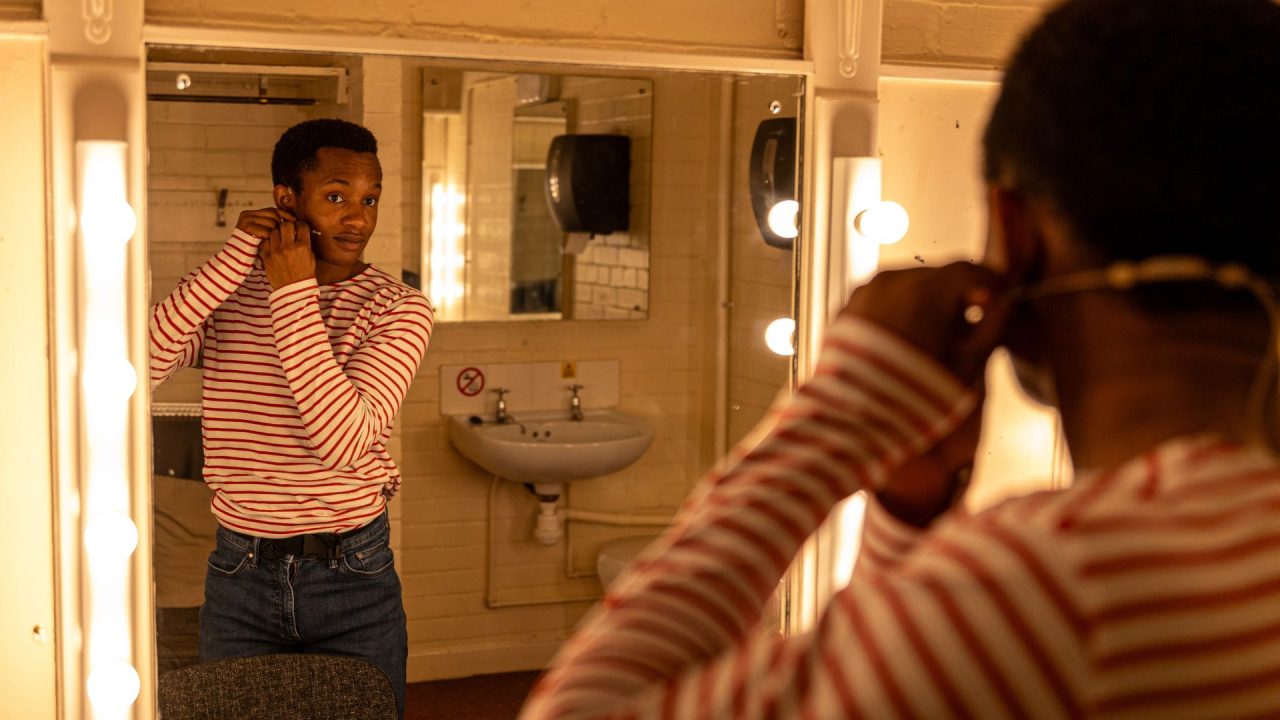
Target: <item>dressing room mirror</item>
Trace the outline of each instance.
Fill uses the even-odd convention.
[[[764,119],[795,117],[803,128],[804,76],[420,57],[151,46],[147,61],[147,224],[152,302],[157,302],[225,243],[242,211],[272,205],[271,150],[284,129],[310,118],[339,117],[363,124],[377,135],[384,178],[377,226],[363,259],[423,291],[440,312],[430,346],[400,411],[389,447],[404,480],[391,505],[393,543],[404,591],[410,641],[409,682],[541,667],[602,590],[595,571],[599,548],[609,541],[658,529],[569,526],[564,545],[543,547],[531,538],[526,505],[537,501],[521,487],[490,489],[491,478],[450,449],[441,412],[442,367],[550,362],[570,374],[578,361],[614,368],[619,407],[648,419],[659,429],[647,456],[619,477],[585,481],[571,491],[580,507],[672,514],[703,470],[758,422],[780,389],[788,387],[792,358],[768,349],[764,332],[776,319],[792,317],[796,284],[794,251],[767,245],[756,226],[748,184],[752,140]],[[214,524],[200,468],[201,373],[188,368],[153,391],[158,652],[161,671],[194,661],[197,615]],[[548,166],[554,137],[626,138],[626,226],[591,217],[595,230],[565,230],[550,213]],[[604,382],[578,376],[591,400],[605,395]],[[504,248],[486,255],[464,244],[483,240]],[[580,207],[578,221],[599,207]]]

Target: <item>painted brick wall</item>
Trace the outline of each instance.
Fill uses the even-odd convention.
[[[988,67],[1002,67],[1022,35],[1046,9],[1053,4],[1053,0],[884,0],[882,57],[885,62],[894,63]]]
[[[42,3],[38,0],[0,0],[0,20],[35,20],[41,18]]]

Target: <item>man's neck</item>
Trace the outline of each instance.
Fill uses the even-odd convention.
[[[1275,371],[1274,367],[1263,369],[1266,328],[1260,318],[1225,314],[1190,315],[1156,322],[1127,305],[1111,302],[1105,297],[1081,301],[1095,306],[1073,316],[1095,319],[1088,323],[1065,323],[1054,330],[1051,342],[1054,352],[1051,362],[1067,442],[1077,468],[1108,468],[1130,459],[1164,441],[1181,435],[1211,433],[1233,441],[1250,442],[1259,438],[1258,418],[1250,415],[1260,371]]]
[[[317,259],[316,266],[316,279],[318,285],[328,285],[338,283],[349,279],[357,275],[370,265],[363,262],[352,266],[328,264]]]

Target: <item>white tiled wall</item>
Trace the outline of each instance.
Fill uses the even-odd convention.
[[[497,389],[504,388],[507,411],[512,414],[524,411],[569,410],[572,395],[569,386],[580,385],[579,396],[582,409],[616,407],[620,399],[619,384],[620,362],[616,360],[594,361],[577,361],[567,360],[562,362],[510,363],[441,366],[440,371],[440,408],[443,415],[465,414],[491,417],[496,413]]]

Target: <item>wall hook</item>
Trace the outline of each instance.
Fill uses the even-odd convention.
[[[228,188],[221,188],[218,193],[218,197],[216,215],[216,226],[221,227],[226,227],[226,220],[225,211],[228,192]]]

